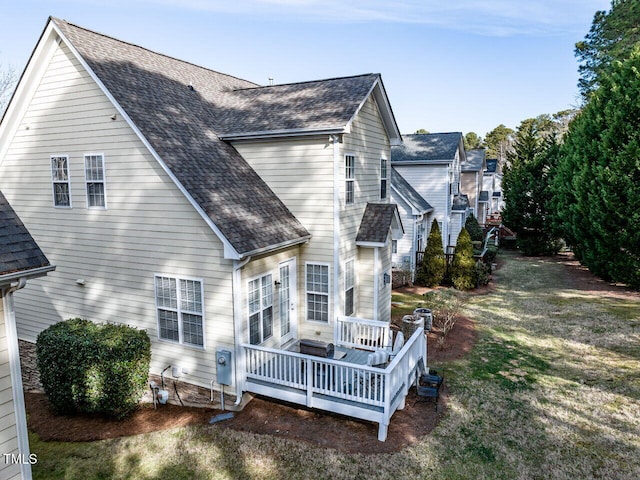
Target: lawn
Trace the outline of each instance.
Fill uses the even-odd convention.
[[[495,292],[470,298],[463,313],[476,321],[480,335],[476,347],[466,358],[444,365],[449,395],[447,413],[437,429],[414,445],[391,455],[346,454],[272,437],[207,427],[190,427],[126,438],[88,443],[41,442],[36,436],[31,436],[31,451],[39,456],[33,478],[212,479],[355,479],[359,478],[402,479],[536,479],[640,478],[640,296],[587,292],[572,282],[567,266],[542,259],[528,259],[501,252],[504,263],[496,275],[497,285]],[[401,297],[403,303],[420,302],[420,298]]]

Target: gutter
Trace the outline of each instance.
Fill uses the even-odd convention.
[[[3,275],[0,275],[0,284],[9,283],[18,280],[19,284],[23,280],[26,282],[27,279],[46,275],[47,273],[55,270],[57,266],[53,265],[49,265],[28,270],[23,270]],[[16,288],[17,291],[19,288]]]

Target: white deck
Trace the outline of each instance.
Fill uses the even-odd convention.
[[[337,322],[334,341],[336,352],[346,354],[339,360],[301,354],[296,352],[243,344],[245,375],[243,390],[290,402],[379,423],[378,439],[385,442],[390,418],[397,409],[403,409],[408,389],[417,379],[419,365],[426,365],[426,341],[422,327],[418,329],[406,342],[403,348],[385,368],[366,366],[367,352],[385,348],[389,334],[389,323],[344,317]]]

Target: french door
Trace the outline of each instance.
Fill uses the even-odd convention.
[[[283,344],[297,336],[297,294],[296,259],[294,258],[279,264],[279,306],[279,316],[281,343]]]

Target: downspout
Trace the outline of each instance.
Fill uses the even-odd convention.
[[[421,217],[417,215],[414,217],[414,221],[412,237],[412,241],[413,249],[412,247],[413,254],[410,262],[410,266],[412,278],[412,282],[415,281],[415,275],[418,268],[417,259],[418,254],[417,233],[419,226],[419,220],[417,220]]]
[[[239,406],[242,401],[244,382],[244,354],[241,346],[242,342],[242,326],[243,322],[242,313],[242,280],[241,269],[252,260],[250,256],[243,259],[233,261],[232,285],[233,305],[234,337],[235,335],[235,360],[234,364],[235,368],[236,400],[234,404],[235,407]]]
[[[16,284],[12,285],[2,293],[4,305],[4,317],[11,378],[12,390],[16,422],[16,429],[18,445],[18,452],[26,455],[30,452],[29,447],[28,433],[26,429],[26,411],[24,405],[23,388],[20,365],[19,347],[17,337],[17,329],[15,319],[13,298],[12,294],[16,291],[24,288],[27,282],[25,277],[20,277]],[[20,463],[21,478],[26,479],[32,479],[31,464],[27,461]],[[19,419],[25,420],[21,423]]]
[[[334,299],[333,304],[333,315],[334,331],[337,327],[337,319],[340,313],[339,297],[340,293],[339,287],[340,283],[339,269],[340,253],[340,188],[341,184],[340,179],[340,150],[339,145],[340,139],[338,135],[333,135],[329,138],[333,145],[333,158],[334,170],[333,174],[334,178],[333,207],[333,256],[334,270],[333,295]]]

